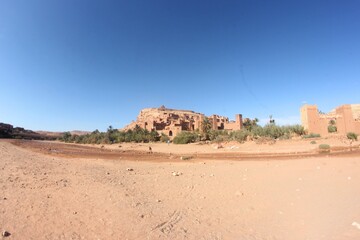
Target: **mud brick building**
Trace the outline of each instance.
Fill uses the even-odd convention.
[[[138,116],[136,121],[134,121],[125,127],[123,130],[133,129],[137,125],[141,127],[150,131],[155,129],[159,134],[163,133],[171,137],[175,137],[179,133],[182,131],[194,131],[198,129],[201,130],[201,126],[206,116],[203,114],[188,110],[180,110],[167,108],[164,106],[157,108],[146,108],[141,110]],[[216,115],[209,116],[207,117],[211,123],[212,129],[217,130],[229,130],[229,131],[242,129],[243,125],[242,115],[238,113],[235,117],[235,121],[229,121],[229,118],[227,117]]]
[[[302,124],[306,130],[310,133],[318,133],[322,135],[328,135],[328,126],[332,124],[337,127],[337,132],[340,134],[345,134],[349,132],[360,134],[360,104],[347,104],[338,107],[326,114],[319,111],[316,105],[305,105],[301,107],[300,111]]]

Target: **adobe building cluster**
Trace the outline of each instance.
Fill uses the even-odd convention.
[[[307,105],[302,106],[300,110],[302,124],[305,130],[309,133],[317,133],[323,135],[329,134],[328,129],[329,125],[334,124],[337,129],[337,133],[342,134],[347,134],[348,132],[352,132],[360,134],[360,104],[351,104],[343,105],[338,107],[326,114],[319,112],[319,111],[316,105],[309,105],[305,104]]]
[[[194,131],[198,129],[201,130],[203,122],[206,116],[203,114],[188,110],[179,110],[166,108],[164,105],[159,108],[148,108],[141,110],[138,116],[136,121],[134,121],[128,125],[122,130],[134,129],[136,125],[137,125],[144,129],[150,130],[156,130],[159,134],[163,133],[167,135],[172,138],[182,131]],[[221,116],[215,115],[207,117],[211,123],[212,129],[217,130],[241,130],[243,126],[242,115],[237,113],[235,121],[229,121],[229,118]]]

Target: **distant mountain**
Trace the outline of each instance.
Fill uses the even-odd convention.
[[[57,138],[53,136],[48,136],[40,134],[31,130],[28,130],[21,127],[13,127],[13,125],[4,123],[0,123],[0,138],[6,138],[25,139],[45,140],[54,140]]]
[[[92,132],[88,131],[74,130],[69,132],[73,135],[84,135],[89,134]]]
[[[56,137],[60,137],[62,136],[64,132],[55,132],[39,130],[40,131],[36,131],[36,133],[38,133],[42,135]],[[70,135],[84,135],[92,133],[88,131],[74,130],[72,131],[68,131],[72,134]]]
[[[0,138],[7,138],[24,139],[45,140],[55,140],[60,137],[61,137],[64,132],[60,132],[40,131],[34,131],[25,129],[21,127],[14,127],[13,125],[5,123],[0,123]],[[85,131],[76,130],[69,132],[73,135],[84,135],[89,133],[91,132]]]

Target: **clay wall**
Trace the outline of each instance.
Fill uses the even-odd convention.
[[[343,117],[337,120],[337,124],[338,132],[345,133],[349,132],[353,132],[360,133],[360,130],[357,123],[353,117],[354,116],[350,105],[344,105],[336,109],[336,114],[340,115]]]
[[[240,114],[236,114],[235,119],[235,121],[229,122],[228,120],[228,122],[224,124],[224,129],[227,130],[241,130],[243,126],[243,124],[242,115]]]
[[[235,121],[229,121],[229,118],[221,116],[216,115],[212,115],[209,119],[211,121],[213,130],[230,130],[228,131],[241,130],[243,126],[242,114],[236,114],[235,117]]]
[[[179,132],[184,131],[194,131],[201,128],[205,115],[200,113],[197,113],[193,111],[182,110],[168,109],[163,106],[159,108],[149,108],[141,110],[139,115],[136,121],[134,121],[124,128],[123,130],[133,129],[137,125],[141,127],[150,131],[155,130],[161,134],[162,133],[166,134],[171,137],[176,136]],[[238,114],[235,116],[237,120],[229,122],[228,118],[223,116],[213,115],[209,117],[211,123],[212,129],[217,130],[240,130],[242,127],[242,114]]]
[[[354,119],[354,114],[353,109],[351,105],[343,105],[330,112],[329,114],[320,114],[316,105],[305,105],[300,108],[301,118],[302,124],[305,130],[309,133],[318,133],[322,135],[328,135],[328,127],[331,120],[335,121],[337,129],[337,133],[344,134],[350,132],[354,132],[360,134],[360,121],[357,121],[357,119]]]

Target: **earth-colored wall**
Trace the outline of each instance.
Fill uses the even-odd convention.
[[[341,134],[345,134],[349,132],[354,132],[360,135],[360,117],[356,119],[357,113],[357,109],[358,104],[352,104],[354,105],[347,104],[338,107],[329,113],[327,114],[320,114],[316,105],[305,105],[301,107],[300,111],[302,124],[305,130],[309,133],[318,133],[322,135],[328,135],[328,127],[331,120],[336,121],[337,133]]]
[[[123,130],[134,129],[136,125],[148,130],[156,130],[159,134],[164,133],[172,138],[182,131],[194,131],[197,129],[201,130],[201,128],[205,115],[201,113],[193,112],[195,111],[185,110],[169,109],[162,106],[159,108],[148,108],[141,110],[138,116],[136,121],[134,121],[125,127]],[[215,115],[209,116],[208,118],[211,124],[213,130],[240,130],[242,127],[242,115],[238,113],[235,117],[235,121],[230,121],[227,117]]]

